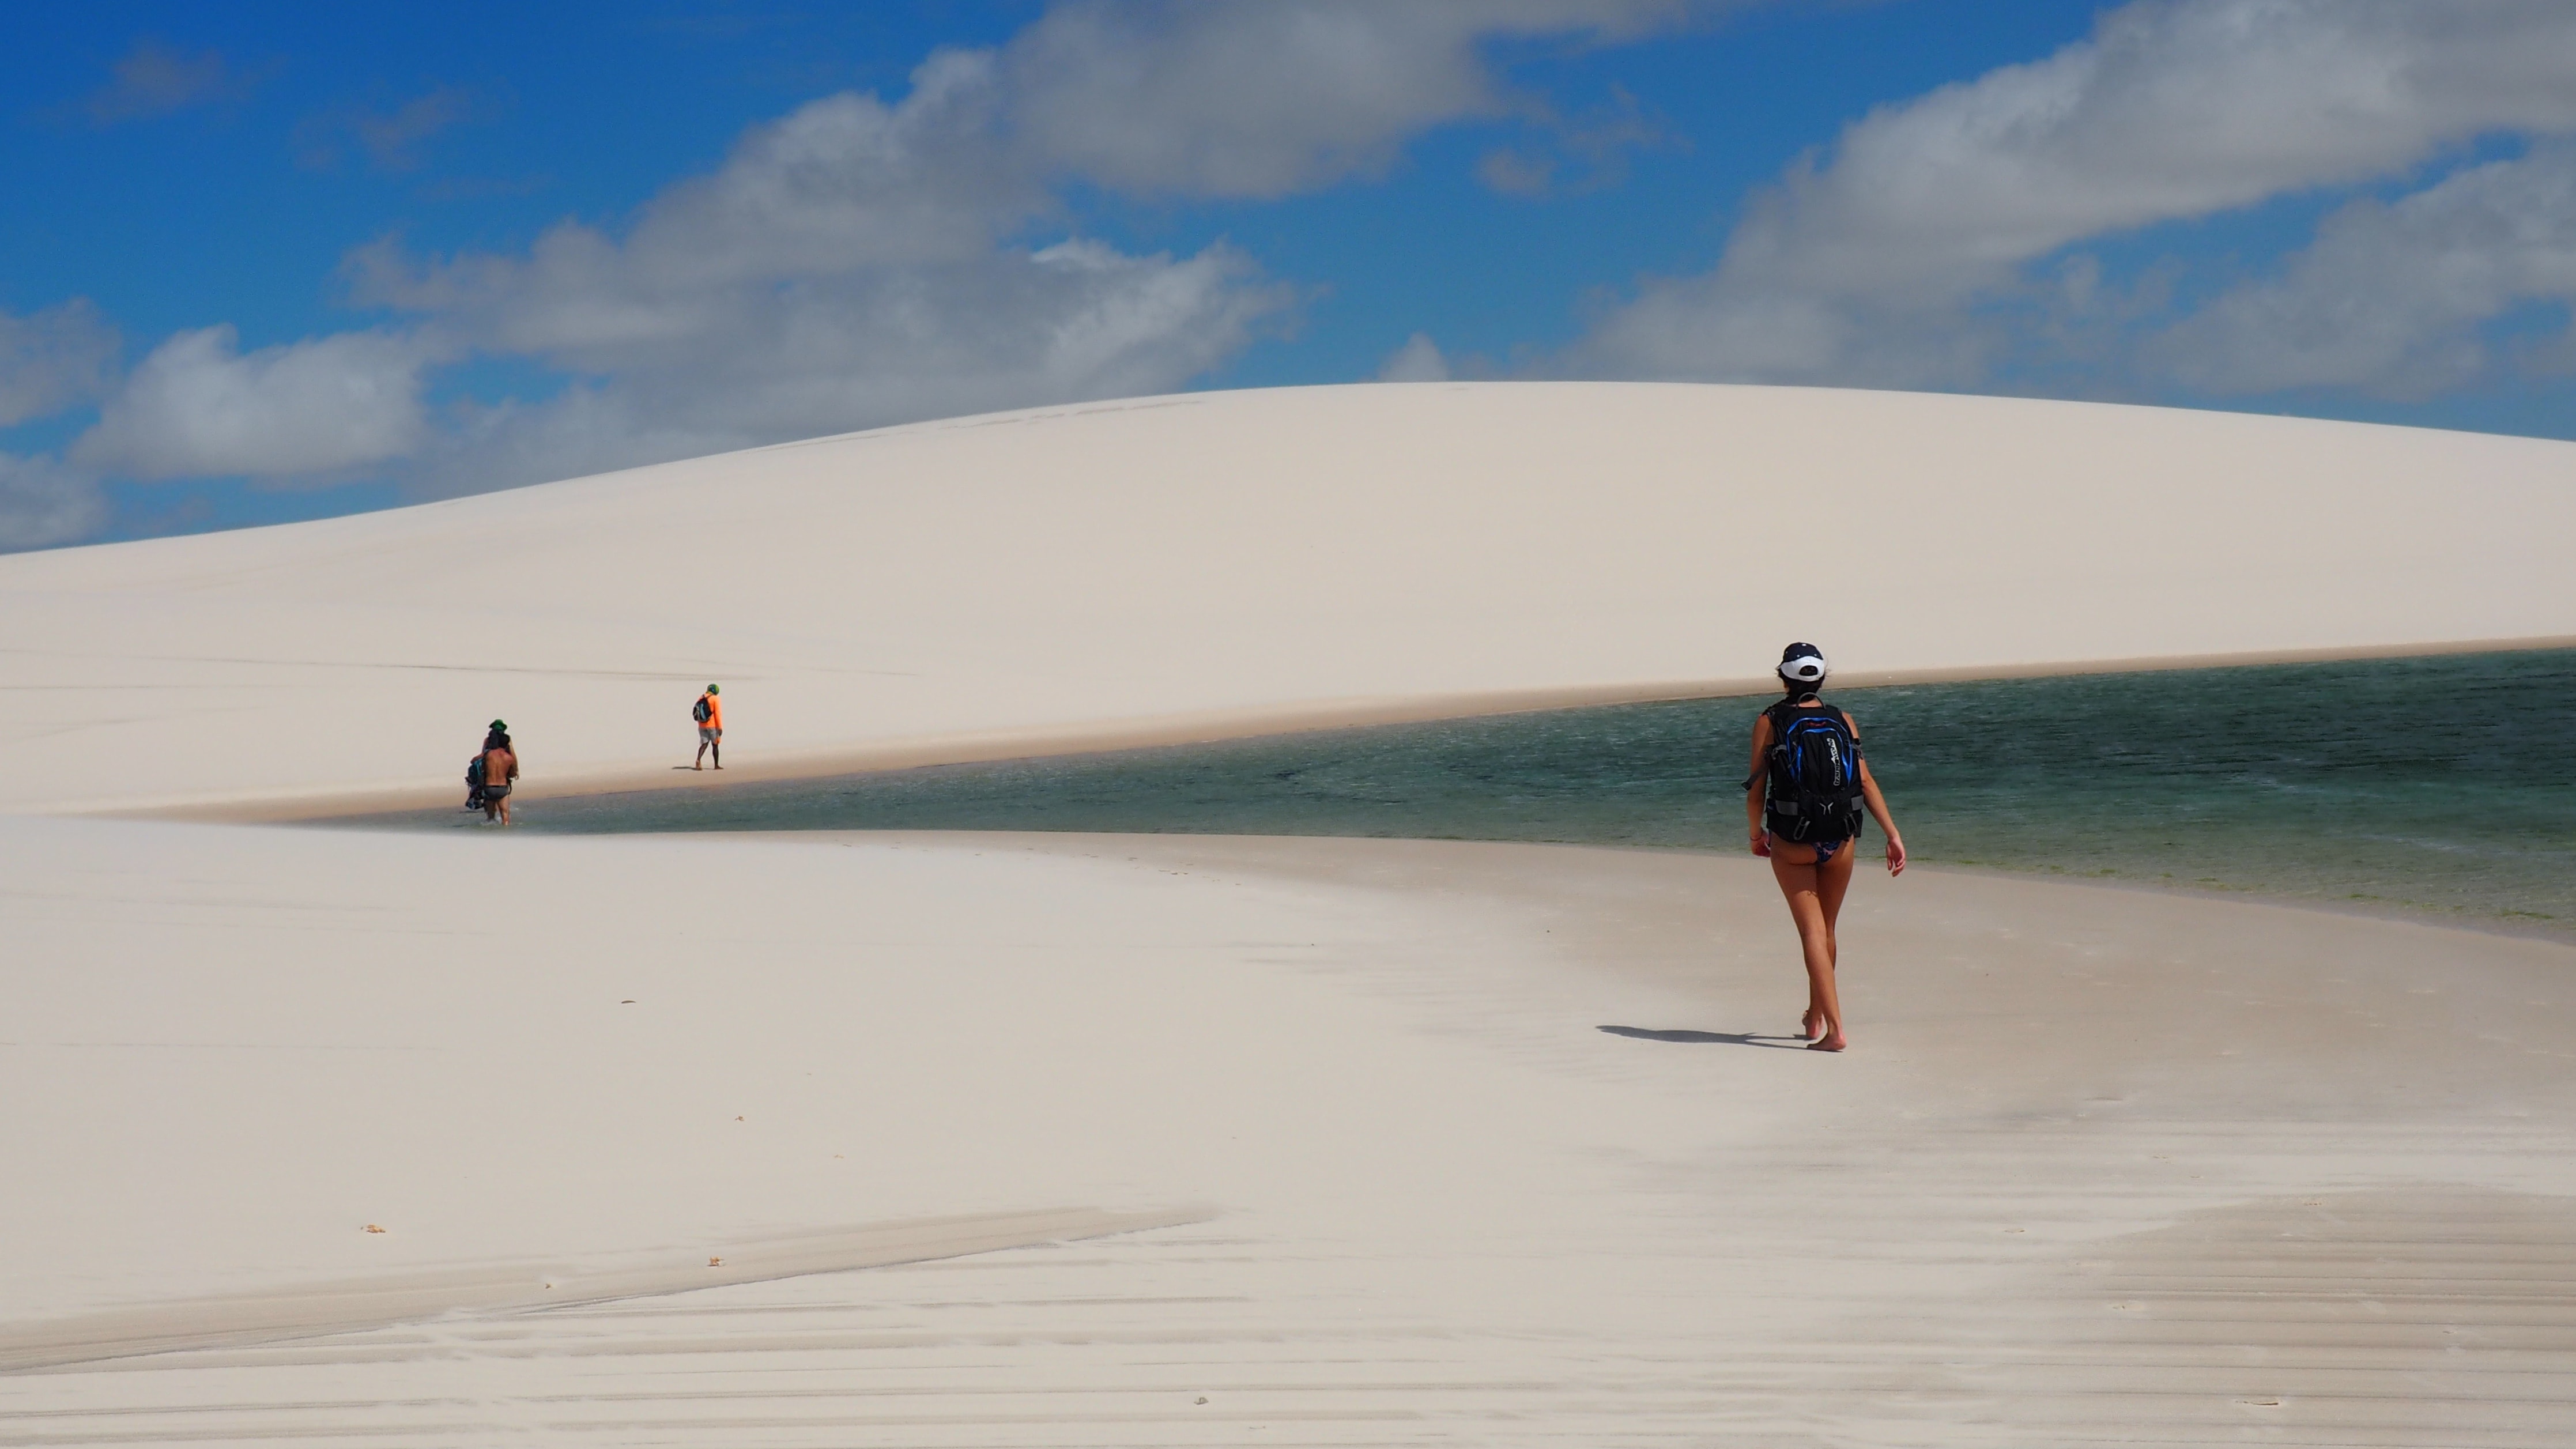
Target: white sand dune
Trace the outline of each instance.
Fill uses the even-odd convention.
[[[0,782],[0,809],[446,794],[486,719],[509,718],[528,755],[531,790],[667,782],[694,746],[686,706],[705,682],[723,682],[736,764],[767,772],[1029,752],[1050,745],[1238,732],[1296,722],[1465,712],[1477,702],[1651,695],[1758,679],[1790,638],[1820,642],[1845,672],[1996,671],[2116,660],[2576,637],[2563,540],[2576,534],[2576,444],[2137,407],[1826,390],[1635,384],[1456,384],[1207,394],[916,425],[314,524],[0,558],[0,657],[19,734],[44,760]]]
[[[516,1432],[567,1444],[2015,1444],[2126,1443],[2559,1444],[2576,1416],[2576,1016],[2570,947],[2251,905],[1934,874],[1863,885],[1845,929],[1855,1053],[1832,1060],[1788,1046],[1801,990],[1767,874],[1754,861],[1526,846],[1083,837],[514,840],[29,820],[3,823],[20,960],[0,1068],[0,1234],[0,1444],[251,1439],[439,1445]]]
[[[810,1444],[2564,1445],[2576,1423],[2576,947],[2244,903],[1919,872],[1860,884],[1844,928],[1854,1052],[1830,1059],[1787,1041],[1803,989],[1768,872],[1750,859],[1463,844],[1081,837],[522,838],[57,818],[87,812],[312,813],[450,793],[484,719],[509,717],[543,791],[672,780],[699,685],[724,682],[738,776],[1741,683],[1801,636],[1854,676],[2576,637],[2570,445],[2130,408],[1746,388],[1486,385],[1327,389],[1151,400],[891,430],[325,523],[0,559],[0,641],[21,761],[0,798],[0,1445],[196,1442]]]

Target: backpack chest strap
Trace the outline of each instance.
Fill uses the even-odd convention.
[[[1813,813],[1821,815],[1838,814],[1865,809],[1865,797],[1857,791],[1833,799],[1811,802]],[[1791,798],[1775,797],[1768,802],[1768,808],[1784,815],[1796,815],[1808,812],[1808,805]]]

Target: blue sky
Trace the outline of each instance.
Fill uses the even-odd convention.
[[[1627,0],[1201,0],[1197,3],[447,5],[413,10],[314,5],[18,7],[0,62],[0,548],[38,547],[317,516],[916,418],[1136,392],[1442,376],[1675,378],[2035,393],[2576,437],[2568,311],[2576,280],[2576,6],[2497,0],[2151,0],[2128,4]]]

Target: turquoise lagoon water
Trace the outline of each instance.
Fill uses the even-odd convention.
[[[1917,861],[2231,890],[2576,932],[2576,650],[1902,686],[1829,692],[1861,725],[1865,748]],[[720,791],[644,792],[526,803],[518,812],[526,830],[565,833],[845,829],[1049,830],[1458,838],[1740,851],[1747,733],[1764,700],[1736,698],[1564,710],[1119,752],[734,786]],[[463,818],[423,814],[368,822],[422,824]]]

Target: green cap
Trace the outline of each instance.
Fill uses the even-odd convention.
[[[712,683],[706,687],[706,693],[711,694],[716,694],[720,692],[718,685]]]
[[[489,728],[496,731],[507,732],[507,726],[505,721],[497,718],[491,722]]]

